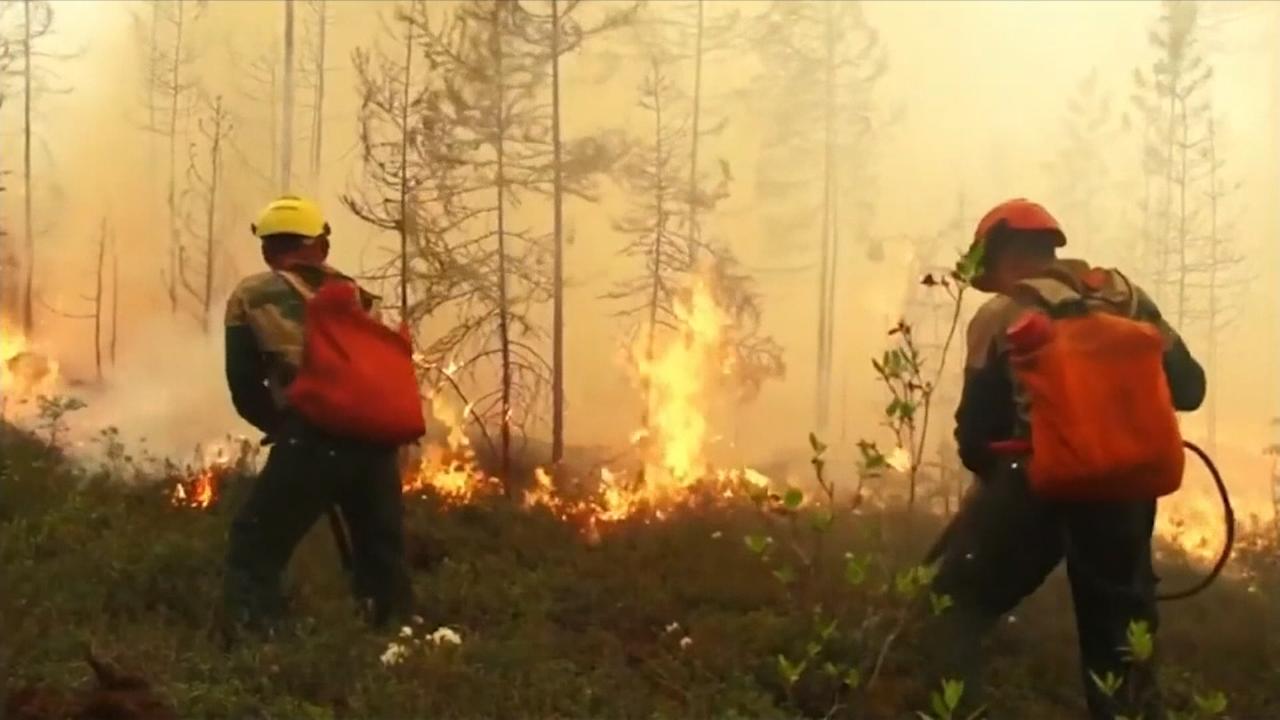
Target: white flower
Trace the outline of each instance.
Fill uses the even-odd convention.
[[[404,638],[409,638],[413,636],[413,631],[412,627],[408,626],[403,626],[400,631],[399,637]]]
[[[910,472],[912,463],[910,452],[898,446],[885,457],[886,463],[893,469],[899,472]]]
[[[413,615],[411,620],[414,625],[420,625],[424,624],[424,619],[419,615]]]
[[[680,629],[680,626],[678,622],[672,622],[664,629],[667,634],[673,633]]]
[[[380,658],[383,665],[388,667],[400,664],[408,653],[406,647],[397,643],[390,643]]]
[[[445,644],[460,645],[462,641],[461,636],[455,631],[447,627],[440,627],[428,637],[432,642],[438,645]]]
[[[713,539],[717,539],[721,538],[723,534],[722,531],[717,530],[711,534],[711,538]]]
[[[686,636],[679,641],[679,647],[683,650],[687,650],[693,643],[692,637]]]

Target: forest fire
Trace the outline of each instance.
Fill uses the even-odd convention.
[[[5,399],[16,398],[20,403],[37,395],[49,392],[57,382],[60,368],[55,360],[33,349],[25,336],[10,327],[0,325],[0,393]]]
[[[197,446],[194,453],[195,462],[184,466],[180,471],[173,467],[173,488],[170,495],[170,501],[174,506],[201,509],[210,508],[219,500],[225,481],[236,474],[246,474],[251,471],[257,456],[257,446],[247,439],[228,436],[224,440]]]
[[[649,404],[648,425],[630,436],[635,461],[629,470],[601,466],[585,484],[571,483],[588,489],[584,497],[568,497],[564,491],[575,478],[540,467],[535,470],[533,486],[524,493],[524,506],[545,508],[562,519],[580,524],[586,532],[642,514],[660,519],[673,508],[699,501],[714,501],[747,496],[753,488],[768,487],[769,479],[752,469],[714,469],[708,460],[707,449],[712,433],[707,411],[719,387],[717,381],[727,374],[725,344],[729,319],[715,301],[709,283],[698,281],[686,300],[676,300],[675,312],[679,333],[651,349],[645,344],[628,357]],[[430,490],[451,504],[463,504],[502,492],[502,482],[481,470],[465,428],[469,407],[459,413],[440,392],[432,395],[432,415],[449,430],[443,443],[428,444],[413,471],[403,480],[406,494]]]

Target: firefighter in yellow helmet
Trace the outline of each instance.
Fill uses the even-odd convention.
[[[329,436],[308,424],[289,408],[284,393],[301,363],[305,296],[329,279],[355,282],[327,264],[330,228],[317,204],[299,197],[285,195],[266,206],[250,228],[260,240],[267,271],[244,278],[229,297],[226,313],[226,376],[233,404],[240,415],[266,435],[265,443],[273,444],[267,463],[231,525],[223,602],[230,622],[269,629],[284,611],[279,581],[295,547],[319,516],[329,510],[341,549],[348,530],[355,596],[369,609],[371,622],[378,626],[411,613],[412,595],[405,559],[402,524],[403,510],[396,449]],[[366,311],[375,311],[376,297],[360,288],[360,300]]]

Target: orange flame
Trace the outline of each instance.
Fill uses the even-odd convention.
[[[195,451],[195,467],[188,465],[184,474],[176,478],[170,498],[174,506],[202,509],[211,507],[220,497],[222,486],[226,479],[236,472],[246,470],[257,457],[257,447],[246,439],[228,436],[226,440],[198,445]]]

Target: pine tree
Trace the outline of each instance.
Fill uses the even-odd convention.
[[[146,128],[167,140],[167,184],[166,197],[169,261],[166,273],[171,310],[175,315],[179,312],[182,269],[181,196],[178,163],[178,149],[186,137],[186,125],[197,99],[197,82],[194,71],[196,56],[191,40],[192,32],[191,23],[199,18],[205,6],[205,2],[184,0],[157,0],[149,19],[151,26],[141,25],[139,31],[154,39],[148,55],[145,102],[149,118],[155,121]]]
[[[202,331],[207,335],[211,330],[219,254],[218,239],[220,235],[219,212],[223,200],[220,185],[224,169],[224,152],[233,130],[232,120],[224,105],[222,95],[204,101],[204,112],[197,122],[197,129],[202,142],[191,144],[187,174],[188,197],[183,206],[199,212],[198,216],[188,218],[187,235],[201,241],[201,246],[194,250],[184,245],[181,249],[182,287],[196,301],[197,315]],[[200,271],[199,280],[193,280],[187,271]]]
[[[1095,67],[1079,84],[1068,100],[1063,123],[1065,139],[1045,168],[1050,175],[1052,201],[1068,231],[1072,245],[1081,256],[1093,259],[1093,249],[1100,248],[1107,232],[1106,219],[1113,215],[1107,202],[1115,195],[1109,191],[1112,169],[1109,165],[1109,147],[1118,128],[1110,97],[1100,85],[1098,71]]]
[[[761,18],[754,42],[766,71],[757,83],[762,111],[770,112],[770,123],[760,159],[763,169],[757,193],[770,208],[772,234],[784,242],[796,243],[802,233],[812,232],[812,218],[818,217],[818,333],[816,354],[815,429],[824,430],[829,421],[836,293],[840,263],[840,232],[851,220],[840,217],[839,209],[861,205],[858,194],[866,178],[873,107],[871,93],[887,64],[877,33],[866,21],[861,3],[802,0],[772,2]]]
[[[1148,72],[1136,69],[1134,101],[1149,131],[1144,152],[1144,169],[1151,174],[1151,220],[1146,224],[1151,235],[1149,249],[1151,266],[1155,268],[1154,287],[1156,299],[1180,330],[1191,313],[1191,290],[1198,267],[1194,254],[1196,213],[1194,183],[1196,149],[1203,141],[1204,124],[1208,107],[1204,99],[1213,73],[1200,50],[1200,5],[1195,1],[1162,0],[1162,14],[1149,39],[1157,56]]]

